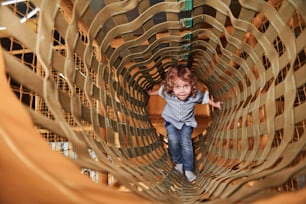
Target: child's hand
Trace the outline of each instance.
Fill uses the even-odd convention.
[[[147,90],[146,89],[147,94],[151,96],[154,95],[158,95],[158,92],[157,91]]]
[[[222,110],[222,103],[224,103],[220,101],[214,102],[213,100],[209,100],[209,102],[208,103],[212,106],[219,109],[220,110]]]
[[[152,94],[152,90],[146,90],[147,94],[150,95]]]
[[[220,110],[222,110],[222,103],[224,102],[219,101],[215,103],[215,107],[219,109]]]

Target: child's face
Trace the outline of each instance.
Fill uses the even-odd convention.
[[[173,92],[176,97],[180,100],[183,101],[185,100],[190,96],[191,92],[191,84],[188,82],[184,81],[179,78],[175,81],[175,84],[173,88]]]

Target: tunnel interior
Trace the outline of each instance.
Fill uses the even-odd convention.
[[[127,190],[154,202],[177,203],[232,203],[253,201],[281,193],[302,190],[305,184],[306,90],[306,55],[305,1],[274,0],[260,1],[227,0],[217,1],[190,0],[170,1],[147,0],[113,1],[33,0],[5,5],[3,0],[0,10],[0,41],[3,48],[7,77],[16,96],[28,111],[39,133],[55,148],[67,148],[65,154],[84,172],[95,172],[95,178],[114,187]],[[178,64],[187,64],[192,68],[200,82],[206,85],[215,100],[223,101],[222,111],[210,110],[211,123],[208,128],[193,138],[197,179],[194,183],[190,183],[174,170],[165,139],[155,128],[148,110],[149,97],[145,91],[161,83],[169,69]]]

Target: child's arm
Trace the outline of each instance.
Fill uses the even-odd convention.
[[[222,109],[221,104],[222,106],[222,102],[219,101],[215,102],[212,100],[210,98],[208,104],[214,107],[219,109],[220,111]]]
[[[219,109],[220,111],[222,108],[221,106],[223,102],[218,101],[216,102],[210,99],[209,94],[209,92],[207,91],[205,91],[203,97],[202,104],[208,104],[214,107]]]
[[[159,95],[158,94],[158,90],[153,91],[151,90],[147,90],[147,94],[151,96]]]

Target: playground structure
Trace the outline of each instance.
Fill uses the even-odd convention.
[[[305,14],[306,2],[302,0],[234,1],[205,1],[201,0],[167,1],[132,0],[128,1],[105,1],[36,0],[16,2],[6,5],[2,0],[0,8],[0,35],[1,47],[0,79],[1,113],[0,117],[1,177],[0,203],[15,203],[19,201],[61,203],[117,203],[123,200],[132,203],[271,203],[288,200],[294,203],[306,203],[305,186],[306,164],[305,160],[306,124],[306,43]],[[224,102],[223,111],[210,111],[211,120],[208,129],[193,137],[197,181],[190,183],[174,170],[167,148],[166,137],[156,130],[146,91],[162,81],[168,69],[178,63],[189,63],[201,82],[205,84],[214,98]]]

